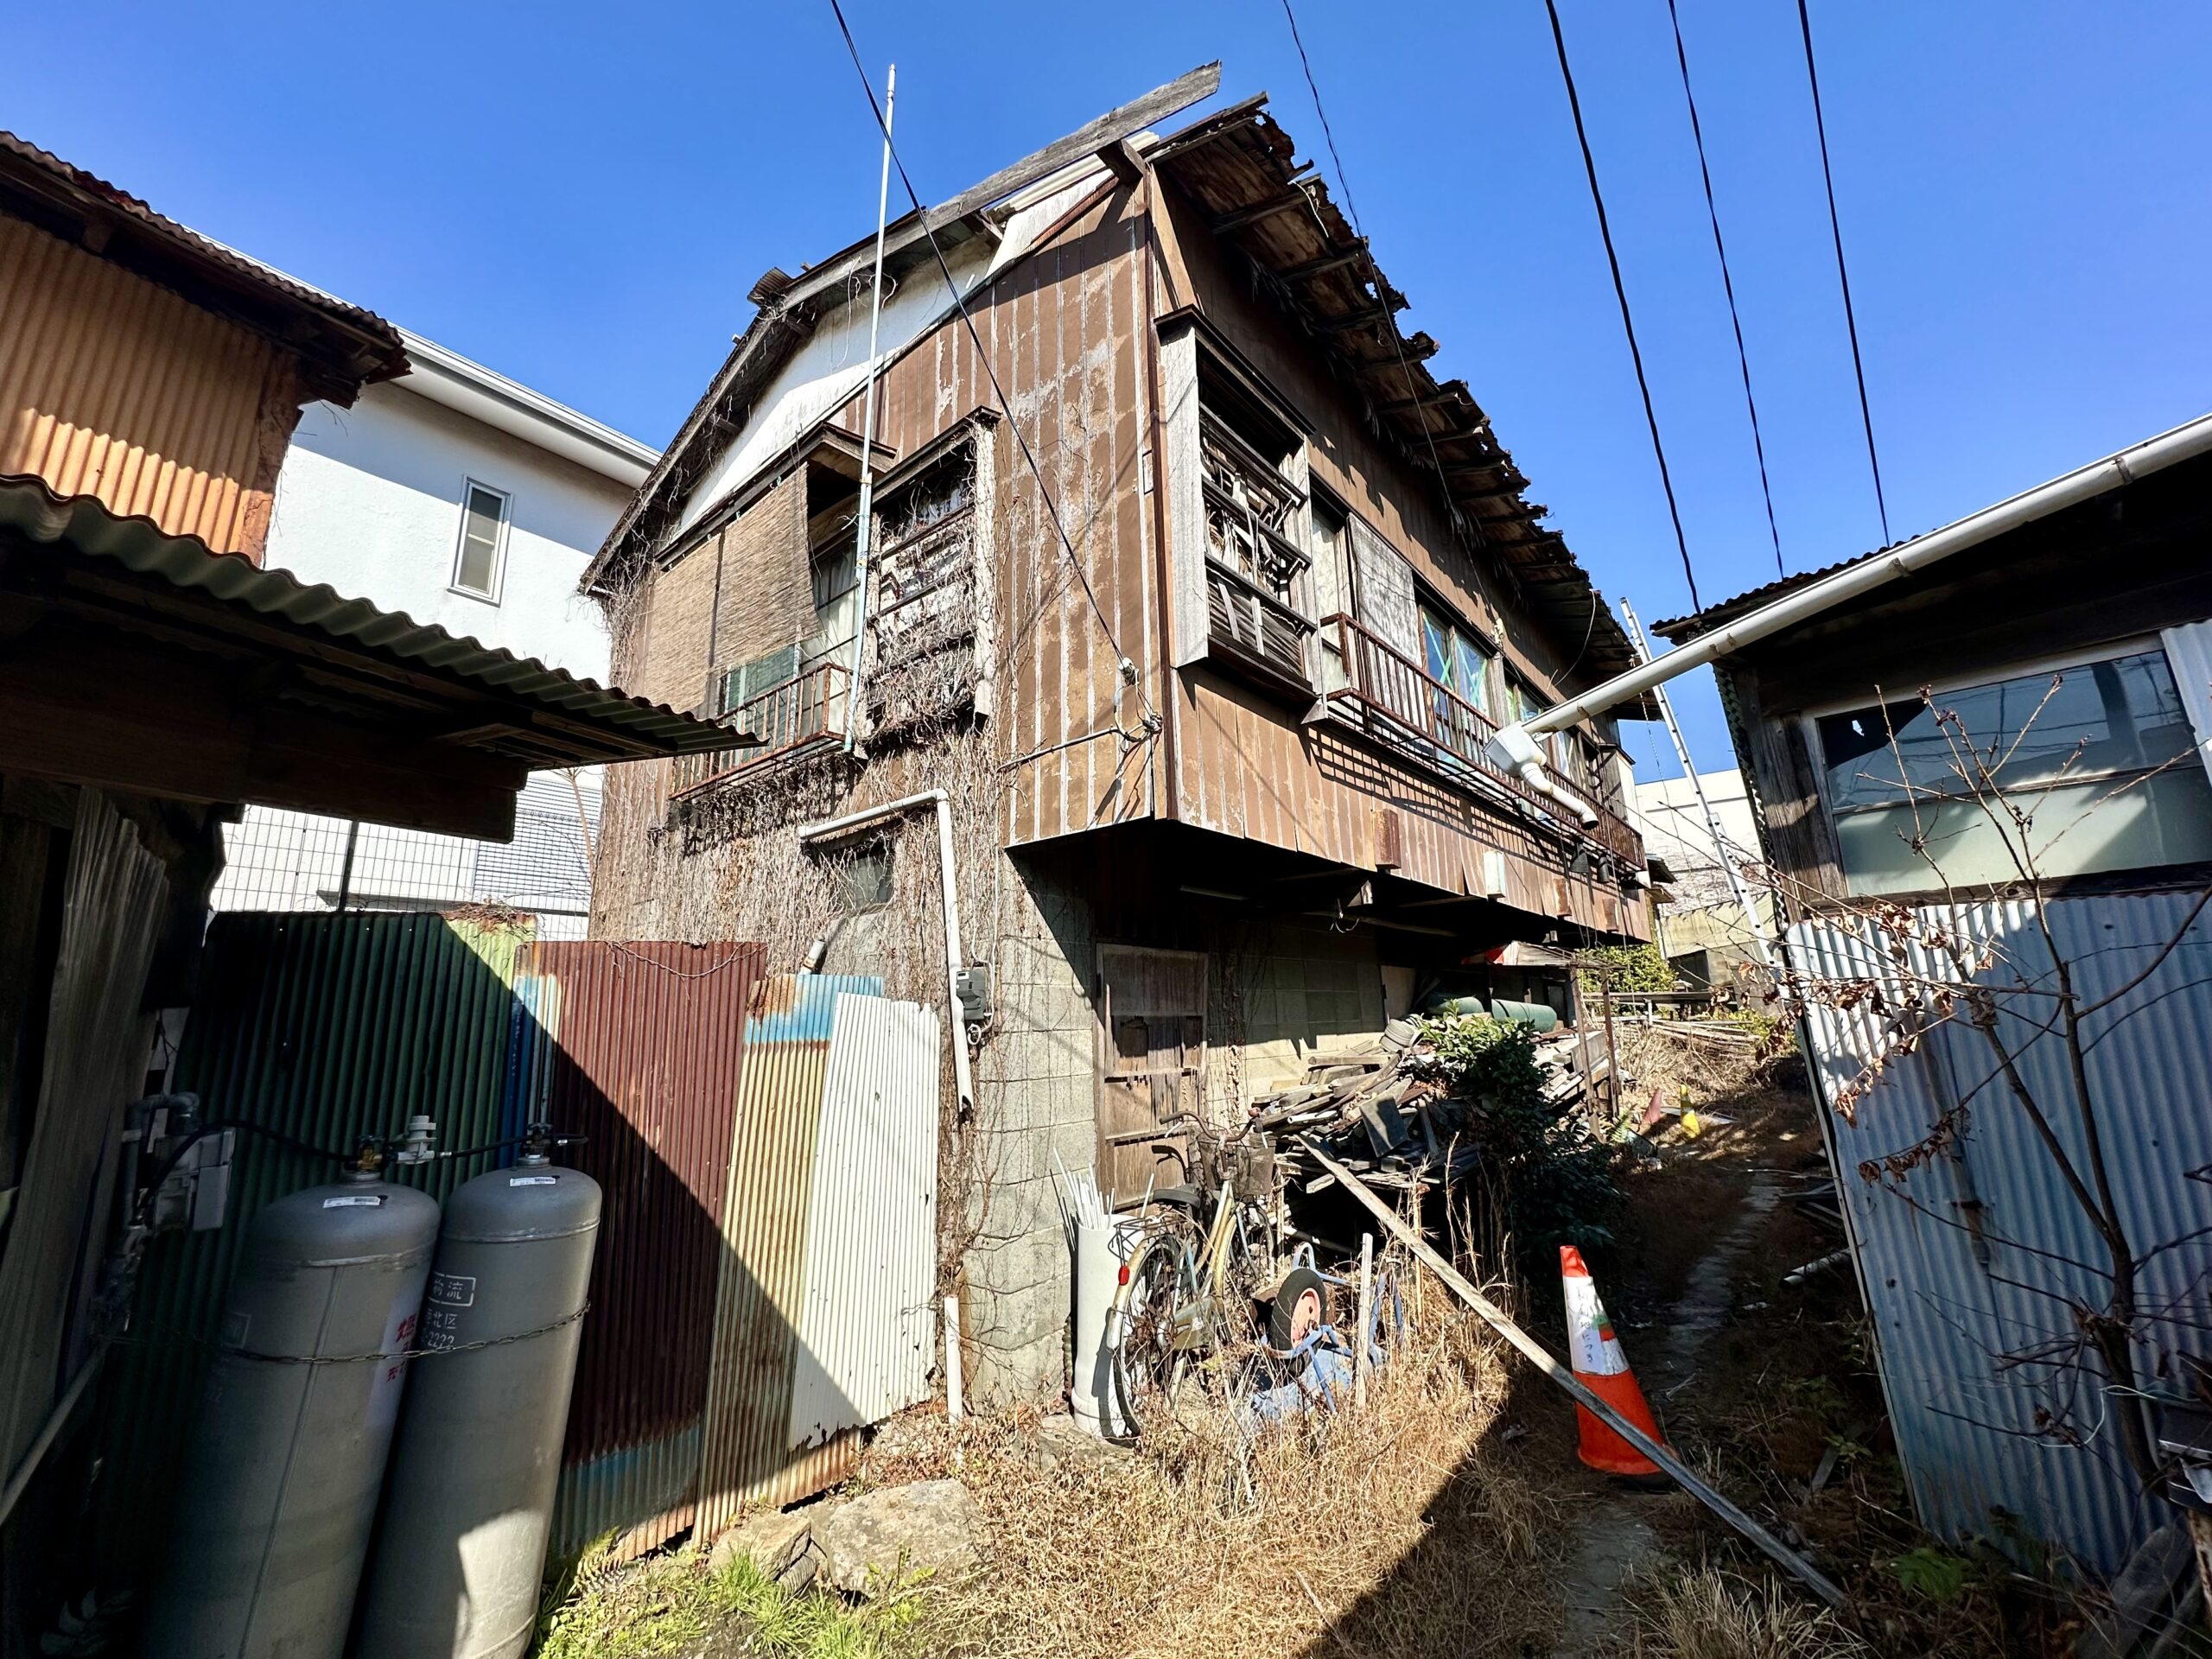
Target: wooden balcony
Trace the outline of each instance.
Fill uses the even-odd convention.
[[[1313,682],[1308,641],[1317,630],[1315,624],[1263,587],[1217,561],[1208,559],[1209,655],[1231,667],[1244,670],[1272,686],[1304,700],[1313,696]]]
[[[670,792],[671,800],[690,799],[760,769],[768,763],[790,760],[817,748],[842,743],[849,679],[849,669],[839,662],[823,662],[790,680],[749,698],[726,717],[727,724],[759,740],[758,746],[678,756],[674,764]]]
[[[1504,792],[1534,805],[1574,834],[1586,838],[1635,868],[1644,862],[1641,838],[1626,822],[1592,798],[1589,785],[1562,778],[1549,766],[1545,770],[1560,787],[1591,804],[1599,821],[1588,828],[1569,819],[1557,803],[1548,799],[1514,770],[1491,759],[1488,746],[1497,725],[1475,705],[1349,615],[1338,613],[1322,622],[1341,654],[1344,683],[1325,690],[1326,713],[1427,770],[1479,792]]]

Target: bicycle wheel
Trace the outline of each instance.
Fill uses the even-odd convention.
[[[1170,1420],[1187,1358],[1178,1346],[1176,1314],[1197,1275],[1192,1245],[1182,1230],[1170,1226],[1151,1235],[1138,1248],[1128,1265],[1128,1277],[1116,1301],[1120,1316],[1111,1359],[1111,1377],[1119,1418],[1117,1438],[1134,1439]]]

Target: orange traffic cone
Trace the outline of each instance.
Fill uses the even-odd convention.
[[[1654,1418],[1629,1365],[1578,1249],[1562,1245],[1560,1255],[1573,1371],[1576,1377],[1654,1440],[1662,1440]],[[1659,1475],[1659,1468],[1585,1407],[1578,1404],[1579,1456],[1586,1465],[1609,1474],[1630,1478]]]

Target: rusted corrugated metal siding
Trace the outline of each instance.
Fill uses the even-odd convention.
[[[563,1131],[587,1136],[570,1160],[602,1183],[606,1205],[570,1410],[554,1551],[578,1549],[601,1533],[624,1528],[628,1548],[645,1548],[690,1522],[696,1484],[721,1242],[721,1207],[744,1052],[746,1008],[763,965],[763,946],[595,941],[536,944],[518,967],[518,1098]]]
[[[779,975],[763,982],[747,1023],[747,1060],[730,1154],[721,1236],[722,1252],[696,1528],[707,1536],[734,1520],[746,1503],[788,1503],[843,1477],[845,1452],[836,1448],[803,1465],[791,1465],[788,1434],[812,1208],[812,1179],[836,1005],[842,994],[880,995],[881,979],[861,976]]]
[[[198,997],[185,1027],[175,1086],[200,1095],[207,1118],[262,1126],[303,1144],[344,1154],[362,1134],[397,1137],[416,1113],[435,1117],[444,1147],[476,1148],[504,1138],[512,982],[530,926],[478,925],[428,914],[297,915],[234,912],[214,918],[209,931]],[[105,1447],[98,1529],[103,1556],[127,1582],[153,1557],[173,1503],[181,1455],[245,1230],[261,1208],[283,1195],[332,1178],[334,1164],[262,1135],[238,1135],[226,1225],[215,1230],[163,1236],[149,1242],[133,1314],[132,1343],[119,1350],[104,1385]],[[496,1150],[393,1172],[392,1178],[443,1198],[461,1181],[499,1165],[506,1154]]]
[[[1146,368],[1150,323],[1143,274],[1141,201],[1125,191],[1080,208],[1063,228],[966,300],[999,383],[1048,484],[1070,541],[1120,649],[1138,664],[1143,697],[1158,702],[1159,617],[1152,498],[1142,491],[1141,453],[1149,445],[1152,413]],[[1007,836],[1017,844],[1148,815],[1155,810],[1157,741],[1128,747],[1113,737],[1116,650],[1076,580],[1009,423],[995,428],[996,635],[1013,661],[999,715],[1008,758],[1029,755],[1106,730],[1109,735],[1030,760],[1014,775]],[[877,433],[901,455],[910,454],[975,410],[997,408],[990,379],[957,316],[921,338],[881,376]],[[832,417],[858,431],[862,413],[857,397]],[[1122,724],[1135,728],[1138,694],[1134,692]],[[941,280],[929,266],[908,281]]]
[[[1179,817],[1185,822],[1363,868],[1375,868],[1380,808],[1397,812],[1401,841],[1397,874],[1447,893],[1489,896],[1486,855],[1502,856],[1505,887],[1501,901],[1531,914],[1561,918],[1609,932],[1643,937],[1649,928],[1642,907],[1626,902],[1616,886],[1570,874],[1555,841],[1539,836],[1523,823],[1323,725],[1293,725],[1248,693],[1199,672],[1185,674],[1179,746]]]
[[[276,345],[119,267],[15,219],[0,219],[0,476],[35,474],[61,496],[92,495],[118,514],[149,517],[168,534],[198,536],[218,551],[259,550],[277,462],[298,414],[292,364]]]

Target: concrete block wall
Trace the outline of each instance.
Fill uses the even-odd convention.
[[[1041,855],[1008,853],[996,945],[996,1029],[979,1059],[977,1133],[987,1184],[973,1198],[977,1231],[964,1267],[963,1306],[973,1389],[980,1402],[1046,1401],[1064,1388],[1072,1268],[1058,1208],[1055,1157],[1071,1171],[1088,1167],[1095,1158],[1095,1020],[1088,989],[1095,940],[1089,906],[1079,889]]]

